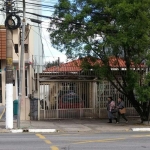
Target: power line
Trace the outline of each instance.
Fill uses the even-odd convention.
[[[30,4],[35,6],[46,7],[54,8],[54,6],[47,5],[39,4],[35,3],[25,2],[26,4]],[[22,1],[17,1],[20,2]]]
[[[50,10],[46,10],[44,11],[49,11],[50,12],[53,8],[53,11],[55,7],[51,5],[39,4],[35,3],[25,2],[28,6],[33,6],[37,7],[36,9],[39,10],[41,9],[37,9],[38,8],[40,8],[38,7],[43,8],[41,10],[42,12],[44,7],[45,8],[50,8]],[[61,19],[48,16],[38,14],[30,12],[25,12],[28,14],[39,17],[44,18],[58,20],[64,21],[62,20]],[[49,47],[49,46],[48,42],[49,43],[46,39],[44,34],[44,37],[43,37],[36,32],[36,31],[32,29],[32,30],[38,34],[39,36],[45,40],[47,45],[50,52],[53,57],[54,59],[54,57]],[[23,7],[19,7],[20,3],[22,3],[22,1],[18,1],[18,0],[16,2],[17,10],[16,8],[17,12],[17,13],[21,13],[23,12],[18,9]],[[32,25],[30,26],[32,26],[40,28],[44,28],[47,29],[49,28]],[[42,2],[40,1],[34,0],[37,2]],[[2,10],[0,11],[4,12],[6,11]],[[25,8],[28,9],[32,9],[30,8]],[[27,18],[27,17],[25,18],[30,19],[32,18]],[[55,4],[57,3],[55,2],[54,2]],[[5,5],[0,5],[3,6]]]
[[[39,10],[43,11],[54,12],[54,10],[50,10],[48,9],[44,10],[42,7],[42,9],[34,8],[34,10],[38,10],[41,11]],[[27,10],[31,10],[29,9],[33,10],[32,6],[31,8],[27,8]],[[23,8],[22,7],[18,7],[18,9],[19,11],[19,8]]]
[[[54,56],[51,51],[49,47],[48,43],[51,44],[51,43],[47,41],[45,37],[42,36],[38,33],[32,28],[31,28],[34,32],[38,34],[41,38],[45,40],[49,50],[53,58],[54,58]]]

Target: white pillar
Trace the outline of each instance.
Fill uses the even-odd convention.
[[[13,84],[6,84],[6,129],[12,129],[13,127]]]

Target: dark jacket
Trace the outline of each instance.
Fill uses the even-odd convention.
[[[124,101],[122,101],[117,104],[118,108],[118,109],[122,109],[126,106],[125,105]]]

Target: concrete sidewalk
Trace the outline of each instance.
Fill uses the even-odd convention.
[[[117,124],[116,125],[115,121],[112,123],[107,123],[108,119],[64,119],[60,120],[60,119],[55,120],[39,121],[21,121],[20,128],[21,126],[21,131],[20,129],[19,132],[43,132],[41,131],[46,132],[108,132],[127,131],[134,131],[132,130],[133,128],[138,129],[147,129],[146,131],[150,130],[150,126],[148,123],[144,124],[141,124],[139,118],[127,118],[129,119],[129,123],[127,125],[124,120],[121,120],[121,123]],[[6,130],[5,127],[5,123],[4,121],[0,121],[0,132],[12,132],[10,130]],[[15,119],[14,124],[14,129],[17,129],[17,122]],[[18,131],[18,130],[12,130],[14,131]],[[48,129],[50,130],[47,130]]]

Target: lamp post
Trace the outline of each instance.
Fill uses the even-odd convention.
[[[21,47],[20,60],[19,79],[19,92],[18,105],[18,109],[17,124],[17,128],[20,128],[20,121],[21,107],[22,93],[22,87],[23,73],[24,59],[24,46],[25,32],[25,0],[23,0],[23,13],[22,28],[22,32],[21,43]]]

